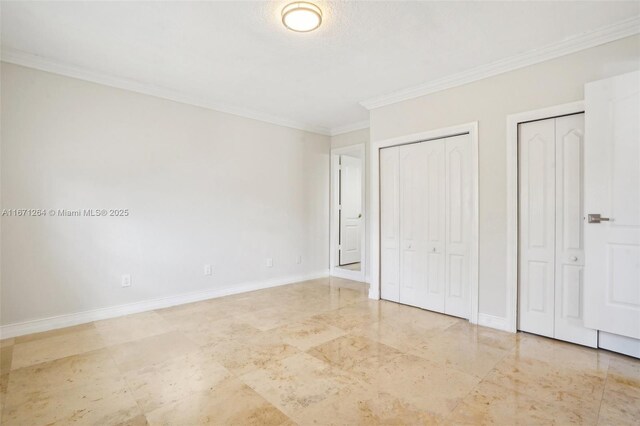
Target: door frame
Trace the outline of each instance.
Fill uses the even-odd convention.
[[[478,167],[478,121],[463,124],[377,141],[371,143],[370,169],[371,221],[370,227],[371,233],[370,243],[371,275],[371,283],[369,291],[369,298],[379,300],[381,292],[380,287],[380,172],[380,150],[385,148],[456,136],[469,133],[471,146],[471,171],[473,202],[473,207],[471,231],[470,275],[471,279],[469,321],[475,325],[478,321],[478,296],[479,290],[478,267],[479,228]]]
[[[330,171],[331,181],[330,214],[330,275],[333,276],[365,282],[366,261],[365,257],[366,251],[366,222],[367,218],[366,205],[366,170],[365,143],[336,148],[331,149]],[[339,191],[340,187],[339,174],[339,156],[351,153],[357,153],[361,159],[361,200],[362,222],[360,266],[360,271],[353,271],[338,267],[339,259],[339,235],[340,231],[339,216]]]
[[[507,315],[505,319],[504,330],[517,333],[518,313],[518,248],[519,244],[518,201],[518,127],[520,123],[553,118],[561,116],[581,113],[585,111],[584,101],[579,101],[513,114],[507,116],[506,142],[507,166],[507,234],[506,269],[506,297]]]

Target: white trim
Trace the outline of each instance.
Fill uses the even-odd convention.
[[[204,291],[171,296],[121,305],[40,319],[5,325],[0,327],[0,335],[2,339],[40,332],[111,318],[179,305],[220,297],[284,285],[325,277],[328,275],[328,271],[322,271],[317,273],[245,283],[234,287],[208,290]]]
[[[565,115],[579,113],[585,110],[583,101],[579,101],[515,114],[507,116],[506,142],[507,164],[507,232],[506,273],[506,282],[507,286],[506,297],[508,331],[517,332],[518,269],[518,152],[517,148],[518,142],[518,123],[550,118]]]
[[[598,331],[598,347],[604,349],[615,352],[624,354],[636,358],[640,358],[640,340],[601,331]]]
[[[478,325],[492,328],[509,332],[511,331],[509,324],[508,319],[504,317],[500,317],[482,313],[480,313],[478,317]]]
[[[260,121],[281,126],[328,136],[333,135],[330,128],[303,123],[240,107],[225,105],[218,102],[184,93],[179,91],[129,79],[110,75],[97,71],[90,70],[82,67],[63,63],[50,59],[18,50],[2,47],[1,52],[1,61],[27,67],[121,89],[182,103]]]
[[[330,173],[331,179],[330,220],[330,275],[358,281],[365,282],[366,260],[366,246],[367,242],[366,233],[366,222],[367,218],[366,203],[366,154],[365,143],[331,149],[331,157]],[[354,153],[358,154],[362,161],[361,174],[361,181],[362,223],[363,231],[361,237],[361,250],[360,271],[352,271],[337,267],[339,256],[338,250],[339,232],[339,223],[338,219],[339,211],[338,187],[339,183],[338,176],[339,156],[345,154]]]
[[[379,152],[381,148],[426,140],[443,138],[466,133],[470,135],[472,147],[472,180],[473,204],[474,212],[471,226],[472,238],[470,258],[471,258],[471,280],[470,303],[471,307],[469,321],[473,323],[478,323],[478,304],[479,282],[478,268],[479,226],[479,215],[478,182],[479,178],[478,167],[478,121],[455,126],[418,133],[371,143],[370,160],[370,256],[370,283],[369,298],[374,299],[380,299],[380,279],[379,214]]]
[[[430,94],[476,81],[577,52],[640,33],[640,17],[636,16],[611,25],[577,35],[568,39],[553,43],[541,48],[532,50],[487,64],[412,87],[364,100],[359,104],[368,109],[373,109]]]
[[[365,274],[363,270],[357,271],[345,269],[343,268],[335,267],[330,271],[330,276],[347,279],[360,282],[366,282]]]
[[[368,129],[370,125],[369,119],[364,121],[358,122],[346,125],[331,128],[330,136],[335,136],[355,131],[359,130]]]

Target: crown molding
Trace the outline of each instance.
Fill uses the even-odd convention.
[[[370,110],[448,89],[542,62],[570,54],[640,33],[640,16],[636,16],[617,23],[578,35],[565,40],[548,45],[544,47],[526,52],[468,70],[418,85],[362,101],[359,104]]]
[[[65,64],[51,59],[10,48],[2,47],[0,59],[5,62],[78,79],[165,99],[242,117],[268,123],[327,136],[331,136],[331,129],[325,127],[302,123],[287,119],[248,109],[225,105],[214,101],[182,93],[178,91],[121,77],[114,76],[73,65]]]
[[[355,131],[370,128],[370,123],[368,119],[364,121],[358,122],[331,128],[330,136],[335,136]]]

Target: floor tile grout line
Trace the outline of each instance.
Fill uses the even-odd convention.
[[[110,347],[104,347],[108,355],[119,374],[120,378],[124,383],[126,387],[129,392],[130,397],[132,398],[139,410],[141,414],[145,419],[148,425],[148,419],[146,418],[146,414],[139,402],[135,394],[131,388],[126,376],[122,371],[120,367],[113,356],[112,351],[111,353]]]
[[[607,359],[607,372],[602,389],[602,391],[596,419],[596,423],[599,424],[600,418],[600,414],[602,409],[602,405],[604,401],[604,396],[606,391],[607,385],[609,379],[611,364],[611,359]]]
[[[480,384],[484,382],[487,377],[496,369],[498,364],[504,360],[508,356],[509,356],[512,351],[515,351],[515,347],[509,351],[505,351],[505,353],[494,365],[487,373],[485,373],[469,392],[463,397],[461,397],[445,419],[446,420],[452,417],[459,405],[463,403],[466,398],[473,394],[473,392],[477,389]]]

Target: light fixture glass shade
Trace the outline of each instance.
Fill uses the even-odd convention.
[[[306,2],[295,2],[289,4],[282,9],[282,22],[288,29],[299,32],[307,32],[312,31],[318,28],[322,22],[322,12],[320,8],[314,4]]]

